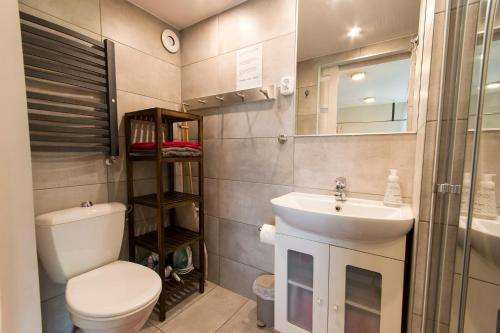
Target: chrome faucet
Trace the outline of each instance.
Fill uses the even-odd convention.
[[[347,198],[345,190],[346,188],[346,177],[339,177],[335,179],[335,190],[334,194],[335,200],[335,207],[336,211],[340,211],[342,208],[342,202],[348,201],[347,200]]]

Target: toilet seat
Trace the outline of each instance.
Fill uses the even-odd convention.
[[[161,280],[157,273],[146,267],[133,263],[122,261],[116,261],[70,279],[67,284],[66,291],[66,302],[69,312],[78,317],[96,320],[109,320],[114,318],[126,316],[150,306],[152,302],[156,302],[162,288]]]

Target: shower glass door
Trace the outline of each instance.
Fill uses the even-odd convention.
[[[455,1],[450,0],[446,10],[449,18],[444,91],[442,97],[436,182],[462,185],[461,195],[435,193],[433,230],[430,234],[429,277],[427,285],[426,322],[423,326],[422,332],[463,332],[467,333],[500,332],[500,179],[495,178],[500,175],[500,17],[498,0]]]

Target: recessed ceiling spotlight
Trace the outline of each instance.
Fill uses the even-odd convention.
[[[353,38],[359,35],[361,31],[361,28],[357,27],[354,27],[350,29],[348,35],[349,37]]]
[[[365,103],[371,103],[375,102],[375,98],[373,97],[366,97],[363,99]]]
[[[500,88],[500,82],[493,82],[486,85],[487,90],[488,89],[495,89]]]
[[[352,74],[351,75],[351,79],[355,81],[357,81],[365,79],[366,75],[366,73],[364,72],[357,72]]]

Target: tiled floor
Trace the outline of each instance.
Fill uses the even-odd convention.
[[[221,333],[254,333],[274,332],[270,329],[259,329],[256,325],[256,302],[246,298],[212,283],[208,282],[204,294],[197,294],[193,295],[181,303],[176,307],[167,313],[167,319],[163,322],[157,321],[157,314],[153,313],[148,323],[141,331],[141,333],[210,333],[214,332]]]

